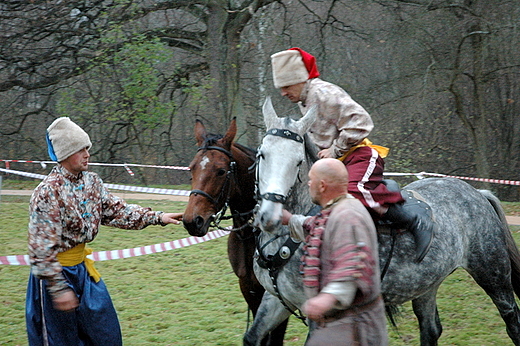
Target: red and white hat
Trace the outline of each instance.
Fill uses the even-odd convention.
[[[315,57],[312,55],[299,48],[295,47],[287,50],[276,53],[271,56],[273,79],[275,87],[280,88],[300,83],[310,79],[319,77],[319,73],[317,67]]]

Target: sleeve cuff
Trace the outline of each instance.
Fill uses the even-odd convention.
[[[357,288],[356,284],[352,281],[345,281],[341,282],[332,282],[328,284],[320,291],[323,293],[328,293],[334,295],[338,301],[334,307],[337,309],[345,309],[349,307],[352,303],[355,297],[356,292]]]
[[[303,229],[303,223],[311,216],[297,215],[293,215],[289,220],[288,225],[290,232],[291,237],[296,240],[300,241],[304,241],[306,237],[306,235]]]
[[[156,215],[157,217],[157,224],[162,226],[166,226],[168,224],[166,224],[162,221],[162,217],[164,213],[165,212],[160,211],[159,212],[158,211]]]

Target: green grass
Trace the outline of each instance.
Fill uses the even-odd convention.
[[[97,262],[96,266],[101,273],[111,294],[121,322],[125,345],[133,346],[160,345],[241,345],[241,338],[247,326],[247,307],[239,291],[237,280],[227,260],[226,237],[204,243],[162,253],[125,259]],[[445,280],[438,293],[438,306],[444,330],[440,340],[440,345],[470,345],[491,346],[512,344],[506,333],[504,324],[491,301],[464,270],[459,270]],[[25,291],[29,267],[0,265],[0,346],[27,345],[25,333],[24,310]],[[140,231],[127,231],[103,227],[98,238],[91,244],[95,251],[122,249],[165,242],[189,236],[182,226],[171,226],[164,227],[152,226]],[[3,196],[0,205],[0,255],[26,254],[26,244],[28,198]],[[417,322],[409,302],[403,306],[398,322],[399,332],[390,329],[391,345],[419,345]],[[305,325],[291,317],[285,345],[303,345],[306,333]],[[182,211],[186,207],[184,202],[150,201],[128,201],[166,211]],[[512,227],[515,239],[519,242],[520,227]],[[510,209],[515,210],[518,206],[511,204]]]
[[[37,187],[40,181],[38,180],[25,180],[7,179],[3,178],[1,188],[8,190],[32,190]],[[158,188],[174,189],[185,190],[191,190],[191,185],[189,184],[174,185],[154,184],[150,184],[145,187]],[[131,184],[134,186],[140,186],[142,185],[136,184]]]
[[[41,181],[37,180],[19,180],[3,178],[2,181],[2,188],[5,189],[15,190],[20,189],[26,189],[31,190],[35,188],[39,183]]]

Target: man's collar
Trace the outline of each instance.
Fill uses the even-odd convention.
[[[75,175],[68,171],[63,165],[59,164],[58,163],[57,168],[61,173],[62,173],[64,177],[72,181],[76,181],[80,180],[83,176],[83,172],[81,172],[77,175]]]
[[[306,108],[306,104],[305,104],[307,97],[308,92],[310,83],[313,79],[308,79],[305,84],[301,92],[300,97],[300,101],[304,108],[305,106]]]
[[[342,195],[338,196],[335,198],[326,203],[326,204],[323,209],[328,209],[332,207],[340,201],[347,198],[354,198],[353,196],[347,193],[347,194]]]

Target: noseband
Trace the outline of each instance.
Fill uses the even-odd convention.
[[[266,136],[271,135],[281,137],[287,139],[293,140],[299,143],[304,143],[304,138],[299,134],[289,130],[285,129],[278,129],[274,128],[266,131]],[[288,197],[281,194],[267,192],[267,193],[257,195],[257,200],[263,199],[277,203],[281,203],[284,204]],[[257,157],[257,162],[259,161],[262,156],[261,152],[259,150]],[[259,165],[257,164],[257,177],[256,181],[259,182],[258,175],[258,169]],[[258,187],[256,191],[259,191]]]

